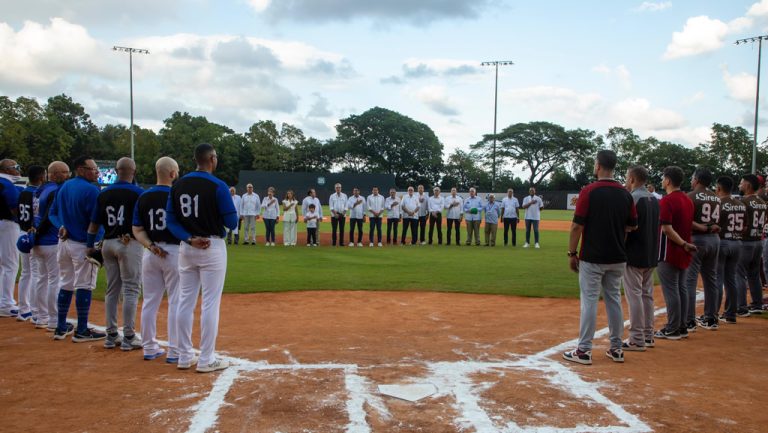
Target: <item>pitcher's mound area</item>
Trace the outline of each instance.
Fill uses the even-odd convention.
[[[178,370],[161,359],[143,362],[140,351],[103,350],[101,343],[72,344],[70,340],[53,342],[45,332],[10,319],[0,319],[0,404],[4,431],[43,432],[441,432],[698,432],[764,432],[768,427],[768,398],[765,389],[768,319],[741,318],[736,325],[722,325],[718,331],[699,330],[684,341],[661,341],[644,353],[627,352],[625,364],[616,364],[604,356],[607,343],[604,337],[596,339],[592,367],[566,363],[560,356],[578,334],[579,301],[464,294],[367,292],[298,292],[273,294],[233,295],[224,296],[217,349],[236,365],[222,372],[206,374]],[[92,304],[92,322],[103,324],[103,303]],[[379,385],[401,385],[381,389],[406,393],[399,398],[379,392]],[[165,317],[162,313],[159,326],[164,340]],[[601,310],[597,328],[607,326]]]

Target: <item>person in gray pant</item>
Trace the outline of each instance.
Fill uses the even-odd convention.
[[[608,150],[600,150],[597,155],[594,168],[597,180],[580,191],[570,232],[568,256],[570,269],[579,274],[581,309],[578,347],[561,355],[565,360],[582,364],[592,364],[592,346],[596,325],[597,306],[601,292],[605,303],[610,332],[610,347],[605,355],[615,362],[624,362],[624,353],[622,349],[623,319],[620,290],[621,278],[624,273],[627,259],[625,244],[626,232],[637,229],[637,213],[632,196],[613,176],[617,160],[615,152]],[[582,246],[579,253],[576,249],[580,240]]]
[[[743,195],[741,200],[746,207],[745,230],[742,240],[742,249],[740,261],[740,277],[738,281],[738,308],[737,315],[743,317],[753,314],[762,314],[762,287],[760,279],[760,268],[762,252],[762,238],[768,205],[754,193],[759,187],[758,177],[752,174],[747,174],[742,177],[739,188]],[[748,305],[747,300],[747,282],[751,293],[752,303]]]
[[[654,347],[654,323],[653,274],[658,262],[659,216],[659,202],[647,189],[648,173],[644,167],[635,165],[627,169],[625,187],[631,192],[638,214],[638,229],[627,234],[626,246],[627,254],[627,265],[623,278],[624,290],[630,312],[630,318],[629,339],[622,344],[622,349],[626,351],[645,351],[647,347]]]
[[[717,280],[717,268],[720,239],[718,233],[720,229],[719,223],[721,199],[709,187],[713,180],[712,172],[705,168],[698,168],[694,173],[691,180],[693,190],[688,195],[694,204],[693,234],[692,241],[697,246],[697,252],[693,255],[691,263],[687,270],[686,277],[686,291],[688,299],[684,324],[689,332],[695,332],[698,323],[704,329],[715,330],[719,327],[714,306],[718,297]],[[700,273],[704,285],[705,305],[704,315],[697,319],[695,314],[696,308],[697,284]]]
[[[731,177],[724,176],[717,179],[716,193],[721,200],[720,213],[720,246],[718,258],[717,287],[717,297],[714,305],[709,305],[709,300],[705,296],[705,315],[713,311],[716,318],[722,304],[723,288],[725,288],[725,309],[721,321],[731,324],[736,323],[737,309],[737,284],[738,267],[742,247],[741,240],[743,234],[746,211],[746,206],[740,201],[730,196],[734,183]]]

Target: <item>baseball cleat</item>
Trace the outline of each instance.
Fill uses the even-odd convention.
[[[32,313],[30,312],[27,313],[25,313],[17,315],[16,320],[20,322],[32,321]]]
[[[199,373],[207,373],[225,369],[229,367],[230,363],[225,360],[219,359],[207,365],[202,365],[198,364],[196,370]]]

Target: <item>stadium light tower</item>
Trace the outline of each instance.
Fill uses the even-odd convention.
[[[129,52],[129,69],[130,91],[130,130],[131,152],[131,159],[135,159],[135,155],[134,148],[135,150],[134,138],[135,134],[134,129],[134,121],[133,98],[132,69],[132,53],[143,54],[149,54],[149,50],[129,47],[113,46],[113,51]]]
[[[497,118],[498,96],[498,70],[499,66],[505,66],[515,64],[511,61],[488,61],[480,63],[483,66],[495,66],[495,85],[494,108],[494,126],[493,135],[494,133],[492,152],[492,187],[491,189],[495,191],[496,174],[496,147],[497,141],[496,137],[497,129]]]
[[[762,40],[768,40],[768,35],[762,35],[743,39],[740,39],[735,42],[735,45],[758,42],[758,54],[757,75],[757,79],[755,103],[754,126],[753,141],[751,173],[756,173],[757,144],[758,140],[757,134],[758,132],[758,122],[759,100],[760,87],[761,67],[761,62]]]

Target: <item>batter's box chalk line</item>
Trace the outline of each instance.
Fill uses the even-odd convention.
[[[578,345],[578,339],[573,339],[535,354],[524,356],[510,355],[510,360],[494,362],[468,361],[438,362],[425,362],[419,365],[426,367],[427,375],[404,380],[404,382],[427,383],[434,385],[438,391],[429,398],[446,397],[453,400],[452,407],[458,414],[454,421],[458,429],[475,431],[479,433],[644,433],[653,431],[648,425],[600,392],[600,383],[586,382],[567,363],[550,358]],[[590,401],[613,415],[621,424],[606,426],[580,425],[565,428],[552,426],[521,426],[510,420],[499,421],[497,417],[492,418],[482,406],[482,393],[494,384],[477,384],[471,377],[479,373],[490,373],[513,369],[521,371],[534,371],[542,375],[554,388],[564,391],[580,401]],[[236,381],[246,373],[265,371],[282,371],[293,373],[300,371],[337,371],[343,375],[347,398],[345,406],[348,418],[345,428],[346,433],[368,433],[372,431],[366,419],[366,404],[384,420],[392,419],[385,402],[376,390],[376,385],[359,373],[360,367],[355,364],[322,363],[316,364],[272,364],[224,355],[217,355],[231,363],[231,367],[219,373],[208,395],[191,407],[192,417],[187,433],[206,433],[217,425],[220,408],[225,405],[226,397]],[[595,332],[595,339],[609,335],[608,327]],[[654,311],[656,316],[666,313],[666,307]],[[703,293],[697,293],[697,301],[703,301]],[[395,364],[401,367],[413,366],[416,364]],[[307,426],[310,430],[319,426]],[[168,342],[160,342],[164,347]]]

